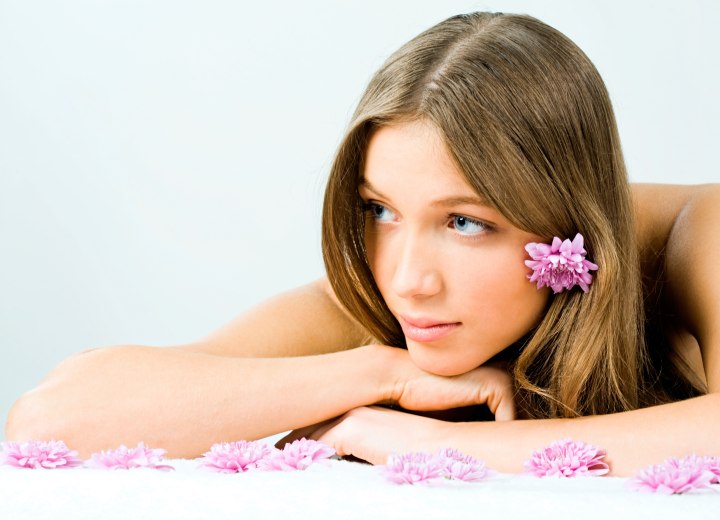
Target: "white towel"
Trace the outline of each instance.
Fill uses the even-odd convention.
[[[588,477],[569,479],[539,478],[520,475],[497,474],[484,481],[473,483],[446,481],[433,485],[397,485],[386,480],[377,467],[337,459],[314,465],[304,471],[280,472],[250,472],[238,474],[218,474],[199,467],[198,460],[169,460],[177,470],[166,472],[151,469],[103,470],[81,468],[62,470],[36,470],[0,467],[0,519],[121,519],[150,518],[154,519],[341,518],[421,519],[432,518],[462,519],[467,518],[596,518],[606,520],[626,518],[720,518],[720,492],[674,496],[643,494],[626,489],[626,478]]]

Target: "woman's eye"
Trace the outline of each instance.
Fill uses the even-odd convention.
[[[488,226],[480,221],[461,216],[452,216],[452,227],[462,235],[475,235],[487,230]]]
[[[387,208],[379,204],[375,203],[370,203],[366,205],[367,210],[374,220],[381,222],[390,222],[394,220],[395,216],[393,212]]]

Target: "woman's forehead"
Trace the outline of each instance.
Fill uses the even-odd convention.
[[[420,188],[419,183],[431,184],[437,195],[447,199],[458,199],[454,201],[487,205],[487,199],[478,193],[458,166],[449,151],[441,134],[432,123],[420,120],[383,126],[376,129],[371,134],[360,174],[359,186],[381,194],[395,181],[401,179],[408,182],[403,188],[410,191]]]

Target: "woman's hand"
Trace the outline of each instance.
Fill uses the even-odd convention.
[[[340,456],[352,456],[376,464],[385,463],[389,453],[405,453],[411,451],[434,451],[446,445],[452,423],[376,406],[354,408],[338,418],[293,431],[277,444],[280,448],[286,443],[303,437],[318,440],[332,446]],[[449,377],[433,375],[418,368],[410,361],[406,351],[398,350],[394,354],[401,365],[407,361],[410,365],[405,366],[390,401],[409,410],[438,410],[482,404],[486,404],[498,420],[514,420],[513,386],[511,377],[505,369],[493,366],[482,366],[462,375]]]
[[[389,401],[409,410],[424,411],[443,410],[460,407],[485,404],[495,416],[498,421],[511,420],[515,418],[514,393],[512,378],[506,369],[494,366],[482,366],[464,374],[456,376],[438,376],[419,369],[410,359],[406,351],[394,348],[400,375],[395,384]]]
[[[281,448],[285,443],[303,437],[320,441],[332,447],[341,456],[351,456],[375,464],[385,464],[390,453],[402,454],[412,451],[433,451],[446,446],[445,433],[452,424],[446,422],[379,407],[373,406],[353,409],[337,419],[297,430],[293,432],[277,444]]]

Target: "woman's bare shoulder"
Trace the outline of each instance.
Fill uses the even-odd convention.
[[[664,250],[671,231],[680,213],[692,198],[703,191],[707,185],[650,184],[646,183],[633,183],[631,189],[635,213],[637,235],[642,256],[649,254],[656,254]]]
[[[216,355],[240,357],[277,357],[310,355],[334,352],[356,347],[366,342],[367,332],[349,316],[338,301],[326,279],[322,278],[313,282],[279,294],[260,303],[239,315],[226,325],[199,341],[178,347],[184,350]]]
[[[715,275],[717,257],[720,253],[720,213],[720,184],[711,184],[687,186],[671,185],[633,185],[633,190],[642,251],[644,246],[644,261],[653,253],[662,260],[662,278],[665,282],[667,302],[672,308],[672,313],[678,317],[678,333],[694,339],[699,347],[709,391],[720,391],[720,278]]]

